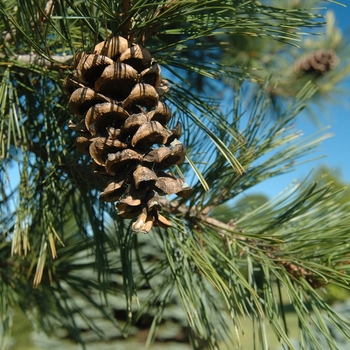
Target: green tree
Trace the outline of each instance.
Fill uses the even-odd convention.
[[[254,210],[268,202],[268,197],[263,194],[251,194],[236,200],[232,203],[227,203],[217,206],[210,212],[210,216],[214,217],[226,223],[230,221],[233,222],[239,217],[250,211]]]
[[[238,348],[245,329],[242,329],[242,315],[251,318],[255,348],[268,349],[266,326],[269,323],[283,346],[293,349],[285,319],[285,294],[297,314],[302,349],[336,349],[337,346],[326,324],[332,323],[350,340],[349,325],[330,306],[317,290],[331,284],[349,290],[348,260],[349,261],[348,203],[339,200],[342,195],[327,183],[301,184],[282,196],[257,207],[252,202],[231,221],[210,215],[217,208],[265,179],[293,170],[299,158],[306,156],[321,144],[326,135],[305,140],[293,127],[296,116],[331,93],[350,68],[348,44],[333,24],[329,14],[326,35],[310,36],[325,26],[324,13],[319,12],[320,1],[94,1],[5,0],[0,2],[0,24],[2,33],[0,58],[0,348],[7,349],[13,308],[19,306],[42,330],[51,335],[59,326],[84,347],[84,334],[88,329],[103,337],[95,316],[86,309],[95,308],[118,332],[116,342],[136,331],[133,325],[148,325],[146,344],[152,344],[174,298],[182,305],[188,340],[193,348]],[[141,180],[130,180],[132,164],[105,174],[106,163],[125,125],[108,124],[109,115],[99,124],[109,132],[109,139],[98,149],[94,114],[88,118],[84,108],[92,108],[103,102],[114,104],[112,112],[122,118],[126,112],[143,116],[155,113],[154,104],[161,94],[174,116],[164,130],[165,121],[152,136],[165,147],[144,146],[137,149],[140,137],[124,138],[122,147],[128,147],[145,157],[146,147],[151,155],[145,161],[156,165],[143,167]],[[138,98],[122,95],[128,87],[117,81],[123,66],[108,56],[108,46],[94,46],[108,39],[108,43],[121,43],[120,35],[128,40],[126,47],[141,51],[141,59],[131,56],[123,62],[133,69],[140,90]],[[171,174],[160,174],[160,161],[149,160],[158,150],[180,150]],[[136,190],[129,197],[116,198],[118,212],[113,203],[98,200],[112,175],[116,192]],[[146,196],[148,185],[170,195],[141,201],[137,196]],[[113,309],[114,296],[122,294],[125,302],[123,313],[119,307]],[[115,65],[110,85],[99,78]],[[169,143],[177,136],[188,151],[182,165],[183,150],[178,141]],[[180,199],[171,195],[184,190],[188,196]],[[142,240],[133,231],[150,231]],[[133,126],[134,137],[146,123]],[[136,44],[145,45],[154,59]],[[96,150],[95,166],[91,167],[91,157]],[[85,91],[72,101],[74,91]],[[163,69],[163,79],[160,80],[158,63]],[[183,136],[175,122],[181,120]],[[84,118],[81,124],[72,111]],[[190,183],[192,194],[181,179]],[[140,91],[147,85],[152,93]],[[129,208],[135,206],[139,217]],[[224,105],[220,101],[224,98],[230,101]],[[260,270],[258,282],[255,271]]]
[[[350,192],[349,185],[343,179],[341,171],[337,168],[333,169],[325,164],[323,164],[315,170],[315,172],[311,174],[313,181],[317,181],[320,183],[327,185],[331,185],[334,192],[335,191],[342,192],[342,195],[339,201],[344,204],[348,203],[350,199]]]

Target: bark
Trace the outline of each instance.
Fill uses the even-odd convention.
[[[15,60],[22,63],[29,65],[33,64],[41,67],[54,68],[52,69],[63,68],[61,69],[66,68],[72,66],[73,60],[73,55],[56,55],[52,56],[50,60],[43,57],[37,54],[22,54],[24,55],[19,55],[15,56]],[[0,58],[1,59],[5,56],[1,55]]]

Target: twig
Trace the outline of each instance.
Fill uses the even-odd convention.
[[[153,35],[156,31],[163,23],[159,23],[161,24],[156,24],[152,25],[145,29],[143,33],[142,32],[141,41],[143,45],[147,39]],[[163,13],[176,3],[176,1],[174,0],[167,0],[166,3],[157,9],[152,18],[154,19],[161,15]]]
[[[49,17],[53,10],[54,6],[53,0],[49,0],[49,2],[48,0],[45,6],[44,11],[44,12],[47,17]]]
[[[71,67],[73,62],[73,55],[55,55],[51,57],[51,60],[44,58],[41,56],[37,54],[24,54],[22,55],[18,55],[14,57],[16,61],[29,65],[34,64],[41,67],[53,68],[57,69],[58,68],[64,69],[63,68]],[[4,55],[0,55],[0,59],[3,59],[7,57]]]
[[[122,10],[121,17],[122,15],[122,21],[125,22],[122,27],[121,29],[123,37],[129,39],[131,27],[132,27],[132,18],[128,18],[128,17],[130,14],[131,4],[130,0],[122,0],[121,6]]]
[[[235,224],[231,222],[225,223],[215,218],[210,217],[206,214],[200,213],[194,208],[190,208],[185,205],[178,205],[178,202],[176,200],[170,201],[166,198],[160,198],[159,203],[169,212],[175,214],[181,214],[185,217],[190,221],[200,221],[204,225],[208,227],[212,228],[218,231],[218,233],[221,237],[225,237],[228,232],[233,234],[229,237],[245,241],[248,239],[240,235],[235,234],[231,233],[235,230],[237,233],[237,228]]]
[[[45,22],[46,18],[50,17],[54,9],[54,1],[52,0],[48,0],[45,5],[43,13],[44,13],[44,18],[42,18],[42,16],[40,12],[37,13],[37,20],[41,26]],[[8,43],[13,41],[13,38],[11,32],[7,31],[3,31],[2,34],[2,38],[4,42],[8,42]],[[15,33],[15,31],[12,32]],[[32,25],[33,27],[33,22]]]

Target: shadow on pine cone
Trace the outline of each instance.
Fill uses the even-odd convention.
[[[172,225],[160,212],[159,196],[173,194],[184,197],[191,193],[191,188],[180,179],[164,171],[171,166],[182,163],[185,157],[185,148],[178,140],[181,134],[181,124],[176,125],[174,129],[169,130],[164,127],[171,118],[170,108],[160,98],[166,89],[166,81],[162,80],[160,67],[152,57],[148,50],[139,45],[131,43],[123,37],[114,37],[96,45],[92,54],[80,52],[75,55],[74,72],[66,78],[65,86],[70,95],[69,106],[72,112],[82,120],[76,124],[70,122],[70,128],[80,134],[76,142],[78,149],[92,157],[95,172],[110,179],[108,185],[99,197],[106,202],[117,202],[116,206],[120,217],[128,219],[139,217],[133,224],[133,231],[148,233],[153,225],[166,228]]]

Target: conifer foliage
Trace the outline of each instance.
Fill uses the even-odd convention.
[[[300,159],[306,160],[329,135],[325,133],[306,138],[295,127],[296,116],[319,101],[328,101],[336,86],[350,70],[350,45],[335,26],[334,16],[320,8],[320,0],[276,0],[249,1],[233,0],[49,0],[0,0],[0,276],[0,349],[9,349],[14,312],[21,309],[35,325],[55,342],[73,341],[88,349],[102,348],[103,341],[114,349],[131,338],[135,347],[161,345],[198,349],[235,349],[251,338],[255,349],[272,349],[275,337],[284,348],[294,349],[286,313],[292,308],[299,334],[297,341],[302,349],[338,349],[338,344],[330,329],[339,329],[344,339],[350,340],[350,326],[329,304],[328,290],[350,292],[349,259],[350,254],[349,203],[342,199],[342,193],[327,182],[298,183],[275,198],[258,202],[247,195],[243,209],[233,208],[236,198],[260,183],[294,169]],[[307,35],[324,29],[325,35]]]

